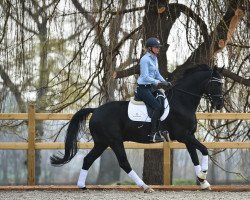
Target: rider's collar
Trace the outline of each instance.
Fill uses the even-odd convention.
[[[148,50],[147,53],[152,59],[156,59],[157,57],[152,51]]]

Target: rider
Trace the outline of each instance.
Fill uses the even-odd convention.
[[[158,63],[157,54],[159,53],[161,45],[159,40],[156,38],[152,37],[147,39],[146,44],[147,51],[144,56],[140,59],[140,75],[137,81],[138,87],[137,85],[137,90],[136,95],[146,104],[153,108],[154,111],[151,120],[152,124],[151,125],[151,133],[149,136],[149,140],[152,142],[160,142],[164,141],[164,140],[159,130],[159,120],[161,113],[164,109],[152,94],[153,90],[153,86],[156,86],[160,84],[162,85],[169,86],[171,85],[171,83],[166,81],[161,75],[158,68]]]

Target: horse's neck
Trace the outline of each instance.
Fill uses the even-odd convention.
[[[199,104],[204,91],[205,85],[207,84],[208,78],[208,73],[202,72],[204,73],[197,73],[196,76],[192,77],[193,76],[188,77],[184,80],[180,84],[176,86],[176,92],[175,97],[176,95],[175,101],[178,101],[178,104],[182,105],[182,107],[193,112],[195,112]],[[175,104],[175,102],[172,103]]]
[[[209,76],[209,72],[205,71],[206,72],[200,71],[202,72],[198,72],[193,76],[191,76],[191,75],[177,85],[177,88],[187,91],[192,92],[190,93],[196,94],[202,96],[202,95],[204,91],[205,86],[207,83]]]

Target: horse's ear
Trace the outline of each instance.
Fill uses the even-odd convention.
[[[222,73],[225,67],[225,66],[224,64],[222,68],[218,68],[218,72],[221,73]]]
[[[214,71],[218,71],[220,74],[224,69],[225,65],[224,64],[222,68],[220,68],[216,65],[214,65],[213,70]]]

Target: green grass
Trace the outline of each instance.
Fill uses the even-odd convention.
[[[173,179],[173,185],[196,185],[196,181],[192,179]],[[134,185],[136,184],[132,181],[121,181],[123,182],[117,182],[113,184],[115,185]]]
[[[132,181],[124,181],[120,182],[117,182],[116,185],[134,185],[136,184]]]
[[[195,180],[187,179],[173,179],[173,185],[196,185],[196,181]]]

